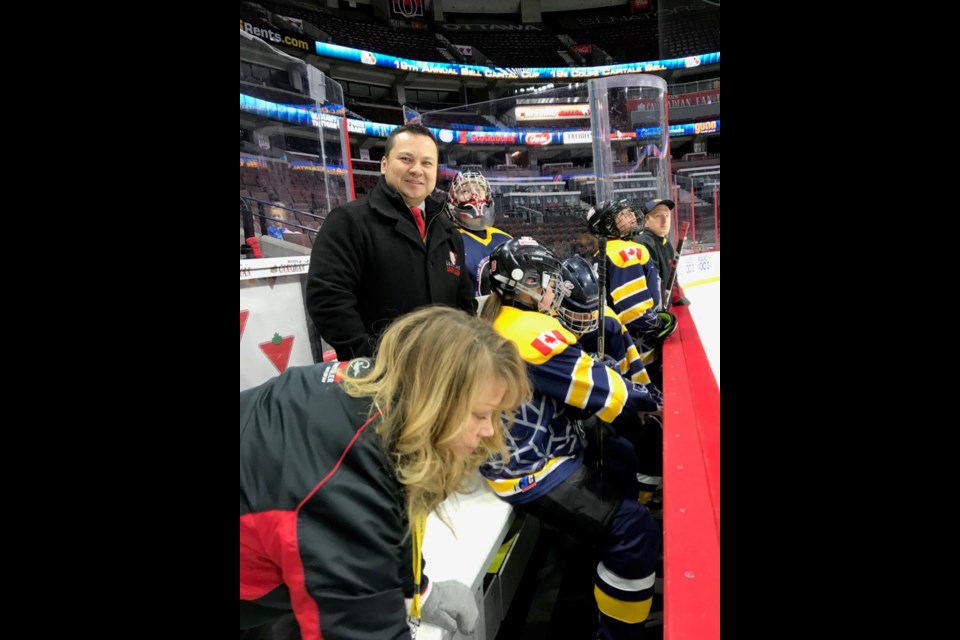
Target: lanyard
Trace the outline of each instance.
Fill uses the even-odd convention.
[[[411,625],[412,636],[415,636],[415,629],[419,627],[421,614],[420,593],[420,589],[422,574],[422,545],[425,526],[426,516],[419,516],[414,523],[413,540],[412,544],[414,591],[412,604],[410,612],[409,621]]]

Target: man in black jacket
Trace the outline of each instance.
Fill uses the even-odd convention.
[[[676,205],[672,200],[664,199],[651,199],[643,205],[644,221],[644,231],[635,239],[649,249],[661,282],[661,299],[663,306],[667,307],[666,293],[670,285],[669,279],[672,275],[676,258],[676,252],[668,238],[672,220],[672,212]],[[673,288],[671,305],[683,305],[691,303],[684,297],[679,282]]]
[[[476,308],[472,285],[464,264],[464,246],[462,237],[444,213],[444,206],[428,197],[436,185],[439,149],[430,130],[420,125],[407,125],[395,129],[387,139],[379,181],[368,195],[332,210],[320,228],[313,246],[306,290],[306,307],[321,336],[335,349],[339,360],[372,355],[378,338],[393,319],[427,304],[442,303],[475,314]]]

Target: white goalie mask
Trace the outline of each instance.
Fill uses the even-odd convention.
[[[458,225],[470,230],[484,230],[492,225],[494,217],[493,202],[489,186],[486,179],[481,173],[474,171],[465,171],[457,174],[450,187],[448,197],[447,212],[451,219]]]

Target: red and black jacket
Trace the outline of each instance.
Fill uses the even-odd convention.
[[[329,363],[293,368],[260,386],[240,393],[240,575],[241,629],[260,624],[293,610],[305,640],[409,639],[404,598],[412,596],[411,545],[402,489],[374,431],[380,415],[371,416],[369,400],[349,397],[337,382],[339,369],[346,367],[369,368],[370,360],[355,360],[348,363]]]

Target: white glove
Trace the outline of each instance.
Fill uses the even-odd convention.
[[[451,581],[431,583],[429,595],[422,607],[421,618],[424,621],[452,632],[459,632],[465,635],[473,635],[479,614],[473,591],[459,581]]]

